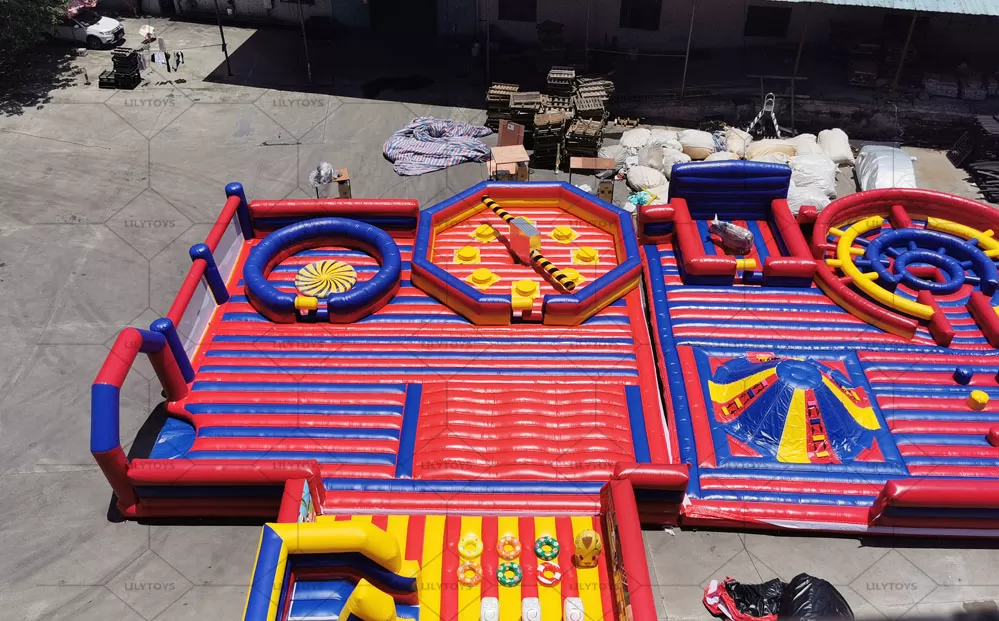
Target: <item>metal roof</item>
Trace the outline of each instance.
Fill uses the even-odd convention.
[[[773,0],[780,2],[810,3],[849,6],[861,6],[875,8],[904,10],[926,12],[934,12],[999,17],[999,0]]]

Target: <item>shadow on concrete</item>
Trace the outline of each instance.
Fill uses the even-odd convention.
[[[311,63],[311,80],[307,69],[306,50],[300,29],[262,27],[229,54],[233,76],[228,75],[225,61],[221,62],[204,80],[210,82],[271,89],[387,101],[463,107],[482,107],[486,89],[481,58],[472,57],[470,43],[438,39],[431,36],[424,40],[384,36],[368,33],[313,32],[308,39],[308,58]]]
[[[4,76],[0,83],[0,116],[16,116],[22,114],[26,108],[36,108],[50,102],[54,91],[75,85],[83,70],[72,65],[75,52],[72,46],[54,43],[41,45],[16,57],[0,61],[0,76]],[[98,76],[90,76],[95,82]]]

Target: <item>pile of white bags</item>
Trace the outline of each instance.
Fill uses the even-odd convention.
[[[838,127],[830,130],[822,130],[818,135],[817,141],[818,145],[829,158],[838,165],[850,165],[854,164],[854,157],[846,133]]]

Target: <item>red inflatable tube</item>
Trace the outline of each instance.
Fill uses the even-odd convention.
[[[657,618],[652,586],[641,528],[641,522],[631,481],[626,480],[610,481],[601,492],[603,511],[606,515],[608,509],[613,509],[620,552],[620,558],[627,581],[627,586],[632,618],[644,620]]]
[[[281,200],[254,200],[249,205],[249,212],[251,219],[261,218],[314,217],[345,217],[383,216],[419,218],[419,202],[412,199],[283,199]]]
[[[779,278],[798,278],[811,280],[816,270],[816,264],[814,260],[794,257],[767,257],[763,266],[764,279]]]
[[[816,207],[812,205],[804,205],[800,207],[796,220],[799,225],[810,225],[814,224],[818,216],[818,211]]]
[[[670,454],[663,415],[662,404],[655,381],[640,382],[640,390],[648,437],[651,458],[653,462],[664,463],[672,462]],[[647,377],[656,378],[656,363],[652,345],[647,340],[640,338],[635,340],[634,350],[640,372]],[[633,330],[640,326],[645,330],[646,318],[642,302],[641,292],[635,288],[626,297],[628,315],[631,320]]]
[[[999,447],[999,427],[992,427],[988,432],[986,436],[987,440],[991,446],[995,447]]]
[[[118,336],[96,378],[93,384],[106,384],[121,387],[142,346],[143,338],[140,332],[133,328],[125,328]]]
[[[937,344],[943,347],[947,347],[951,344],[956,333],[950,322],[932,294],[927,290],[920,290],[917,295],[917,301],[931,307],[934,311],[928,327],[931,334]],[[919,277],[918,273],[913,275]]]
[[[855,316],[870,324],[875,325],[894,334],[910,339],[914,336],[918,326],[918,322],[880,306],[854,292],[842,281],[821,260],[822,251],[818,250],[820,257],[815,273],[817,283],[824,292],[840,306]]]
[[[975,222],[979,229],[999,228],[999,211],[973,200],[930,190],[901,188],[889,188],[859,192],[836,200],[824,209],[816,221],[812,239],[813,256],[817,259],[822,259],[821,247],[825,244],[829,229],[839,223],[858,220],[871,215],[891,214],[896,205],[903,206],[906,214],[921,214],[967,222]]]
[[[134,487],[128,479],[127,473],[129,465],[128,459],[122,448],[119,446],[109,451],[92,453],[100,468],[111,485],[116,496],[119,510],[124,511],[133,506],[138,502]]]
[[[812,259],[811,252],[798,224],[790,210],[788,203],[785,199],[777,199],[772,201],[771,208],[771,215],[789,253],[794,257],[801,259]]]
[[[767,480],[766,485],[766,490],[777,493],[802,494],[827,494],[861,496],[877,496],[882,486],[877,484],[850,483],[820,480]],[[735,491],[760,490],[760,479],[725,477],[714,478],[709,475],[702,475],[700,482],[701,491]]]
[[[689,481],[689,466],[685,464],[659,464],[629,463],[619,462],[614,468],[614,479],[627,480],[636,488],[685,492]]]
[[[968,311],[972,315],[989,344],[994,347],[999,348],[999,319],[994,308],[990,304],[989,298],[979,291],[976,290],[971,293],[967,305]]]
[[[674,210],[674,235],[683,257],[685,273],[696,276],[735,276],[737,263],[735,258],[723,255],[713,256],[705,255],[696,223],[691,219],[686,201],[675,197],[669,204]]]
[[[235,195],[228,198],[223,209],[206,238],[205,243],[213,253],[214,253],[221,239],[233,218],[240,203],[240,197]]]
[[[705,255],[696,223],[691,219],[686,201],[675,197],[670,203],[674,211],[674,235],[678,243],[684,264],[684,272],[694,276],[735,276],[737,269],[737,263],[735,258],[723,255],[711,256]]]
[[[183,316],[195,293],[198,289],[206,270],[206,262],[202,259],[195,259],[185,279],[182,284],[180,289],[174,302],[171,306],[167,316],[176,326],[180,325]]]
[[[271,519],[279,512],[279,501],[275,499],[256,499],[228,498],[206,499],[162,498],[147,498],[138,504],[119,509],[126,519],[137,519],[153,517],[260,517]]]
[[[95,384],[107,384],[121,388],[127,375],[140,351],[143,343],[143,338],[140,332],[133,328],[125,328],[118,336],[105,362],[94,381]],[[187,383],[183,378],[180,370],[168,347],[165,347],[158,352],[148,354],[152,366],[161,384],[166,391],[168,400],[178,400],[187,395]]]
[[[903,206],[899,204],[893,204],[890,208],[889,212],[890,220],[895,228],[908,228],[912,226],[912,222]]]
[[[523,514],[527,513],[540,515],[567,514],[585,515],[600,513],[600,500],[592,495],[578,494],[527,495],[523,494],[459,494],[443,496],[431,493],[394,492],[338,492],[326,495],[322,513],[358,513],[362,512],[381,513],[412,513],[445,512],[475,515],[498,513],[509,514]]]
[[[983,509],[999,509],[999,480],[950,480],[913,478],[904,480],[890,480],[884,486],[870,509],[867,522],[872,525],[880,523],[880,518],[887,507],[914,508]],[[991,520],[991,527],[995,528],[997,524],[995,520]]]
[[[308,484],[308,480],[304,478],[299,479],[289,479],[286,481],[284,494],[282,496],[278,513],[277,522],[282,523],[294,523],[298,521],[300,508],[303,495],[301,491],[303,484]]]
[[[868,509],[861,507],[850,507],[826,505],[802,505],[792,506],[780,503],[725,501],[710,501],[696,500],[690,505],[685,507],[681,524],[689,526],[700,525],[710,525],[716,528],[733,527],[743,528],[748,527],[774,529],[783,527],[777,524],[818,522],[834,524],[854,524],[866,522]]]
[[[641,231],[645,224],[653,223],[672,222],[674,219],[674,206],[670,204],[648,204],[640,207],[638,216],[639,228]],[[674,204],[684,199],[673,199]]]
[[[174,486],[180,483],[191,486],[208,485],[271,485],[283,483],[290,479],[309,479],[320,494],[316,501],[321,503],[325,496],[325,490],[322,486],[320,465],[315,461],[250,461],[228,460],[156,460],[134,459],[128,470],[128,479],[132,485],[161,485]]]

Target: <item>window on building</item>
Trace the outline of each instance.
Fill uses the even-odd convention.
[[[621,4],[619,24],[620,28],[628,28],[648,30],[658,30],[660,23],[662,0],[622,0]]]
[[[498,7],[498,20],[514,21],[537,22],[537,0],[499,0]]]
[[[763,6],[750,6],[747,10],[744,35],[750,37],[786,38],[791,15],[791,8]]]

